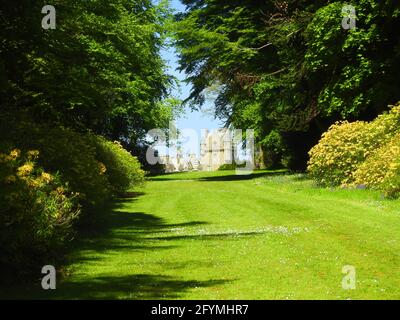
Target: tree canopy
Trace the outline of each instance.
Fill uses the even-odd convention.
[[[216,100],[216,116],[225,119],[227,124],[239,128],[254,128],[258,142],[272,157],[269,161],[280,162],[284,156],[288,165],[295,168],[304,169],[307,158],[307,152],[331,123],[339,119],[370,119],[400,99],[400,82],[396,79],[400,69],[400,39],[397,32],[400,26],[400,4],[396,1],[353,0],[356,16],[356,27],[348,30],[343,28],[342,21],[346,13],[343,9],[347,3],[340,1],[249,1],[184,0],[187,11],[176,15],[175,44],[179,49],[181,69],[188,73],[193,89],[187,101],[196,109],[203,104],[206,90],[209,86],[218,86],[218,96]]]
[[[56,29],[43,30],[40,22],[45,15],[40,12],[46,1],[18,1],[4,0],[2,4],[1,14],[0,81],[1,88],[0,97],[2,110],[8,110],[13,113],[27,113],[38,121],[45,121],[64,125],[82,130],[88,129],[113,139],[127,141],[134,143],[143,138],[146,132],[153,127],[167,127],[176,106],[171,100],[165,101],[172,83],[172,78],[166,74],[164,63],[159,53],[165,39],[165,20],[168,15],[168,9],[165,3],[156,6],[149,0],[117,0],[113,1],[101,0],[82,1],[78,0],[56,0],[51,3],[56,8]]]

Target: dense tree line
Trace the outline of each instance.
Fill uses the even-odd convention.
[[[286,165],[293,169],[304,169],[307,161],[307,152],[317,141],[330,124],[339,119],[361,119],[370,120],[400,99],[400,82],[397,77],[400,71],[400,4],[394,0],[356,0],[351,2],[355,10],[356,28],[342,28],[343,18],[352,18],[344,8],[350,3],[342,1],[274,0],[258,1],[184,0],[187,10],[183,13],[176,15],[175,42],[179,49],[181,69],[188,73],[188,79],[194,86],[188,101],[194,109],[203,104],[209,88],[217,88],[216,116],[226,120],[226,124],[239,128],[255,128],[257,142],[264,152],[264,161],[270,166]]]
[[[56,123],[82,130],[89,130],[113,139],[138,143],[149,129],[156,127],[166,127],[172,116],[174,105],[162,102],[168,93],[172,79],[166,75],[164,63],[159,53],[165,37],[164,21],[167,15],[166,5],[154,6],[150,0],[129,1],[125,0],[96,0],[86,1],[74,0],[34,1],[26,0],[18,1],[4,0],[2,4],[0,14],[0,47],[0,103],[2,112],[8,111],[14,114],[26,113],[37,121]],[[47,30],[42,29],[41,21],[45,15],[40,12],[45,4],[52,4],[56,10],[56,28]]]

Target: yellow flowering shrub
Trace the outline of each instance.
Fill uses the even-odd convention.
[[[378,148],[385,144],[395,135],[400,132],[400,104],[390,109],[390,112],[381,115],[371,122],[367,122],[359,121],[351,123],[346,121],[336,123],[330,127],[328,131],[323,134],[318,144],[311,149],[309,153],[310,159],[308,163],[308,171],[313,178],[322,185],[329,186],[347,185],[354,182],[353,174],[364,161]]]
[[[83,133],[67,128],[34,123],[30,121],[21,121],[17,123],[10,121],[4,121],[0,120],[0,141],[12,142],[12,146],[16,145],[19,149],[28,150],[26,165],[20,168],[18,175],[28,174],[30,169],[29,163],[37,160],[38,164],[50,172],[58,172],[63,182],[68,183],[70,189],[79,195],[79,201],[85,214],[95,212],[101,207],[114,195],[141,184],[144,179],[144,173],[138,160],[122,147],[120,143],[112,142],[90,133]],[[3,156],[8,158],[16,155],[17,153]],[[40,157],[38,158],[37,150],[40,150]],[[49,179],[43,175],[42,180]]]
[[[17,168],[17,175],[21,178],[25,177],[30,175],[33,170],[33,164],[29,162]]]
[[[379,190],[383,191],[386,196],[391,197],[397,197],[400,192],[400,134],[398,134],[387,143],[375,151],[365,160],[353,174],[353,183],[349,186],[358,186],[362,185],[367,188]]]
[[[119,142],[112,142],[101,137],[97,136],[92,136],[92,142],[96,149],[96,155],[97,159],[100,159],[100,172],[106,176],[114,193],[120,193],[140,185],[144,182],[144,172],[141,168],[139,161],[126,150],[123,147]]]
[[[106,168],[99,166],[100,160],[96,158],[96,148],[93,144],[88,134],[83,134],[67,128],[38,124],[28,121],[15,123],[9,122],[2,122],[0,125],[5,129],[1,131],[3,141],[10,141],[21,149],[29,150],[26,156],[28,160],[26,164],[20,168],[18,174],[21,175],[28,174],[30,169],[29,162],[37,161],[40,166],[51,172],[58,172],[63,182],[68,183],[70,190],[79,193],[79,201],[85,212],[94,211],[105,204],[110,197],[111,192],[111,187],[104,173]],[[49,180],[48,176],[44,175],[41,180]],[[40,157],[38,157],[38,149],[40,152]]]
[[[309,151],[310,159],[308,165],[308,170],[313,178],[315,178],[321,185],[333,186],[348,182],[348,180],[352,173],[365,158],[366,152],[374,141],[374,137],[369,137],[372,139],[366,139],[365,134],[367,130],[367,123],[359,121],[351,123],[345,122],[337,123],[331,126],[328,131],[324,133],[319,143]]]
[[[35,161],[39,155],[39,151],[33,150],[22,152],[18,149],[13,149],[8,152],[0,152],[0,253],[0,265],[15,269],[21,268],[25,270],[36,267],[39,260],[45,260],[58,249],[72,230],[72,222],[77,218],[79,211],[76,196],[66,189],[57,176],[44,171]]]
[[[96,213],[112,196],[141,184],[144,179],[144,173],[138,160],[122,147],[121,143],[115,143],[86,132],[78,132],[74,130],[54,125],[39,124],[23,118],[18,121],[0,115],[0,266],[7,266],[15,271],[37,270],[38,266],[50,263],[49,255],[55,255],[55,250],[60,248],[72,231],[72,224],[79,212],[82,223],[89,224],[96,219]]]

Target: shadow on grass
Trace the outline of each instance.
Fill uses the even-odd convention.
[[[128,200],[130,204],[145,193],[141,193],[132,198],[121,198],[116,200],[106,208],[93,216],[90,224],[81,225],[78,232],[79,236],[72,244],[70,250],[72,253],[72,263],[94,259],[86,252],[91,252],[95,253],[116,250],[164,250],[173,248],[176,246],[163,245],[159,245],[157,241],[153,241],[147,236],[155,234],[159,235],[161,234],[168,235],[173,229],[197,226],[207,224],[205,221],[192,221],[181,223],[167,223],[164,219],[148,213],[129,211],[123,206]],[[78,252],[85,252],[82,255]]]
[[[203,181],[233,181],[250,180],[263,177],[282,175],[285,172],[276,171],[272,171],[274,172],[256,172],[249,174],[238,174],[218,176],[215,176],[203,177],[196,180]]]
[[[96,219],[96,223],[91,226],[87,225],[79,231],[80,237],[71,245],[71,252],[89,251],[95,253],[113,250],[164,250],[173,248],[176,246],[162,245],[157,245],[158,242],[148,237],[149,235],[160,234],[168,235],[173,229],[190,227],[207,224],[206,222],[200,221],[193,221],[175,224],[177,223],[168,224],[163,219],[153,215],[142,212],[116,211],[111,211],[107,214],[99,215]],[[84,260],[92,260],[91,256],[86,254],[80,255],[78,254],[73,256],[73,263],[80,262]]]
[[[116,276],[102,276],[85,281],[67,282],[61,283],[58,289],[46,291],[39,288],[34,288],[26,289],[23,295],[19,295],[18,299],[29,299],[33,296],[37,299],[55,299],[60,300],[83,299],[114,299],[117,297],[120,299],[139,299],[143,300],[154,299],[178,299],[187,291],[201,287],[209,287],[221,285],[230,281],[226,280],[210,280],[206,281],[188,280],[183,280],[168,276],[163,275],[141,274],[136,275]],[[12,291],[8,295],[13,296]]]
[[[0,288],[0,299],[113,299],[117,298],[128,299],[149,299],[178,298],[186,291],[198,287],[205,287],[219,285],[228,280],[212,280],[203,281],[182,279],[164,275],[144,274],[122,274],[118,274],[118,265],[113,265],[113,261],[97,254],[115,252],[119,255],[128,254],[132,251],[143,250],[156,251],[172,249],[177,246],[162,244],[155,239],[155,235],[167,235],[175,229],[207,224],[202,221],[193,221],[170,224],[163,219],[154,215],[142,212],[131,212],[124,208],[123,203],[128,201],[130,203],[143,194],[136,194],[134,198],[129,199],[125,198],[117,200],[111,205],[93,216],[91,225],[87,223],[80,226],[78,231],[79,237],[73,241],[69,247],[68,260],[63,264],[67,267],[58,275],[57,289],[46,291],[40,288],[40,274],[38,274],[38,280],[31,284]],[[89,264],[105,264],[113,270],[111,275],[96,274],[90,275]],[[69,267],[82,263],[87,266],[88,271],[76,278],[66,273],[65,270],[75,272]]]
[[[79,289],[79,295],[82,295],[89,299],[109,299],[119,295],[123,299],[166,299],[179,298],[181,294],[189,290],[199,287],[208,287],[222,284],[226,281],[220,280],[199,281],[193,280],[178,280],[172,277],[161,275],[138,274],[140,275],[113,277],[99,277],[87,282],[69,283],[63,286],[63,292],[57,296],[57,292],[54,298],[67,298],[74,295]]]
[[[263,177],[282,175],[287,174],[287,170],[277,170],[275,171],[254,171],[250,174],[223,174],[223,171],[216,171],[216,173],[221,173],[221,175],[213,175],[202,177],[194,177],[187,180],[202,181],[231,181],[250,180]],[[185,172],[182,172],[182,177],[179,177],[180,173],[169,173],[149,178],[150,181],[168,181],[181,180],[185,180]],[[175,176],[168,177],[173,174]]]

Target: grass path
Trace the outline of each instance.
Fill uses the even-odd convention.
[[[66,269],[71,273],[52,293],[38,291],[35,297],[74,298],[149,299],[154,298],[209,299],[400,299],[400,201],[382,200],[377,192],[319,189],[301,176],[290,176],[264,171],[248,176],[235,176],[233,172],[197,173],[174,174],[152,178],[138,197],[119,201],[106,216],[99,215],[98,228],[77,244],[69,259],[71,263]],[[343,276],[342,269],[346,264],[356,267],[357,285],[356,290],[343,290],[341,284]]]

